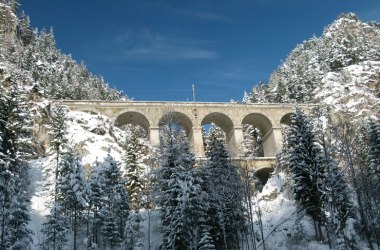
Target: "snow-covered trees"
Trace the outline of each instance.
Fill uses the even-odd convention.
[[[213,140],[216,138],[220,140],[223,144],[226,144],[226,136],[224,132],[221,128],[217,126],[213,123],[211,123],[209,128],[206,132],[203,128],[203,136],[205,152],[205,154],[208,158],[210,152],[212,149],[212,145],[211,140]]]
[[[283,171],[287,171],[291,174],[290,181],[295,199],[298,201],[301,208],[305,210],[306,214],[313,219],[316,235],[319,239],[323,238],[323,234],[322,225],[326,228],[330,246],[339,249],[358,249],[358,238],[355,226],[357,219],[352,199],[347,182],[336,161],[333,157],[337,153],[331,144],[332,138],[331,132],[334,129],[319,124],[318,130],[314,128],[312,120],[303,113],[298,107],[292,117],[292,122],[285,135],[286,140],[283,148],[277,159],[279,165]],[[323,122],[328,120],[324,117],[319,117]]]
[[[195,249],[199,240],[198,221],[202,219],[199,216],[202,210],[201,206],[207,206],[207,204],[201,204],[202,194],[198,179],[194,173],[194,156],[190,152],[188,139],[186,137],[179,124],[175,119],[175,116],[170,114],[161,128],[160,167],[154,172],[155,187],[157,191],[157,203],[161,210],[162,232],[162,249]]]
[[[73,249],[78,249],[77,240],[78,232],[84,220],[84,213],[86,205],[86,188],[81,160],[73,154],[71,147],[66,151],[63,155],[58,167],[58,178],[56,181],[56,189],[54,193],[54,201],[52,206],[51,213],[47,218],[48,220],[44,225],[42,231],[46,237],[42,247],[49,249],[51,247],[60,246],[67,240],[65,235],[69,229],[72,231],[73,241]]]
[[[262,142],[262,138],[261,132],[257,128],[252,125],[247,124],[243,124],[243,134],[244,138],[243,143],[243,152],[245,157],[260,157],[264,156],[264,154]]]
[[[50,213],[47,217],[47,221],[43,225],[41,231],[44,236],[43,243],[42,241],[41,248],[44,249],[55,249],[59,250],[64,248],[68,240],[67,237],[68,228],[67,221],[62,210],[64,209],[56,201],[51,208]]]
[[[147,146],[143,143],[142,138],[139,137],[140,131],[139,127],[135,126],[129,126],[126,132],[125,151],[126,174],[127,182],[126,184],[130,200],[129,203],[131,209],[137,210],[141,207],[143,200],[143,192],[145,187],[146,180],[144,180],[145,170],[143,164],[143,160],[147,151]]]
[[[369,119],[366,130],[368,141],[368,165],[370,173],[368,173],[372,176],[375,190],[379,190],[380,186],[380,123],[379,118],[375,119],[373,118],[369,118]],[[378,197],[373,197],[376,198]]]
[[[300,103],[314,102],[316,93],[314,90],[324,84],[323,79],[328,73],[336,73],[349,66],[367,61],[380,61],[380,29],[378,24],[371,22],[362,22],[352,13],[340,15],[332,24],[326,27],[321,37],[313,37],[299,45],[290,53],[285,61],[271,75],[267,85],[258,84],[250,91],[244,94],[243,102],[248,103],[262,103],[266,102],[283,103]],[[322,88],[330,87],[326,85]],[[375,93],[376,89],[372,91]]]
[[[146,167],[143,161],[148,152],[148,148],[143,138],[146,132],[140,127],[132,124],[125,126],[126,135],[126,139],[124,147],[125,151],[124,161],[125,160],[126,183],[129,199],[129,205],[131,212],[126,225],[125,234],[125,245],[129,250],[142,244],[140,240],[143,234],[142,227],[142,223],[143,219],[139,212],[139,210],[147,205],[147,184]]]
[[[380,121],[379,117],[370,117],[366,125],[365,135],[366,139],[367,147],[366,167],[367,175],[365,179],[368,183],[364,183],[364,191],[367,197],[367,208],[368,212],[367,214],[368,218],[371,218],[370,223],[370,228],[372,232],[374,238],[377,244],[380,244],[380,199],[378,193],[380,186],[380,125]]]
[[[354,124],[343,115],[341,115],[337,132],[337,138],[340,142],[340,146],[339,150],[343,168],[347,171],[350,182],[353,188],[354,197],[357,205],[360,230],[366,238],[370,249],[374,249],[373,242],[380,243],[379,226],[377,222],[379,217],[379,207],[376,201],[378,196],[377,191],[378,181],[376,180],[377,176],[371,173],[370,167],[371,163],[370,158],[372,158],[369,148],[373,146],[371,136],[371,118],[364,124]]]
[[[57,182],[59,191],[59,202],[64,209],[64,212],[68,218],[71,223],[71,229],[73,233],[73,248],[77,250],[77,235],[81,225],[84,220],[84,213],[87,203],[85,195],[86,193],[85,187],[86,188],[84,177],[83,168],[81,160],[78,156],[75,157],[71,151],[71,149],[65,154],[61,163],[60,172],[60,177]]]
[[[315,227],[315,232],[318,239],[322,239],[323,238],[321,226],[325,221],[325,216],[322,209],[323,201],[322,185],[325,180],[325,174],[326,170],[323,161],[321,149],[317,141],[316,135],[314,134],[312,125],[308,117],[299,109],[297,109],[292,117],[292,124],[289,130],[288,141],[289,150],[288,161],[289,169],[292,175],[294,197],[306,211],[307,214],[313,219]]]
[[[35,83],[35,90],[37,90],[39,96],[56,99],[101,99],[114,100],[125,99],[126,97],[122,92],[111,87],[106,83],[102,77],[96,76],[90,73],[83,63],[79,64],[69,56],[62,53],[56,46],[52,30],[49,31],[33,29],[30,25],[30,18],[22,12],[20,17],[17,17],[19,4],[17,0],[13,0],[1,2],[0,46],[1,50],[0,56],[1,62],[6,63],[10,66],[22,71],[22,74]]]
[[[102,234],[105,240],[105,244],[109,243],[111,247],[113,247],[119,244],[123,241],[125,225],[129,214],[128,199],[128,195],[125,186],[125,180],[121,177],[120,166],[115,160],[110,153],[109,153],[100,167],[102,172],[104,182],[103,184],[104,200],[100,210],[100,216],[102,220],[100,228]]]
[[[27,226],[29,221],[28,204],[28,195],[27,190],[28,178],[27,171],[28,165],[26,161],[28,155],[31,138],[30,116],[25,97],[18,87],[16,82],[7,89],[0,85],[0,154],[0,226],[1,231],[0,240],[0,248],[4,249],[8,248],[18,249],[29,248],[31,243],[30,230]]]
[[[244,217],[245,209],[242,203],[243,199],[242,194],[242,185],[240,177],[236,167],[232,166],[223,140],[218,134],[218,130],[210,130],[208,137],[208,147],[207,162],[203,165],[201,170],[204,181],[202,185],[207,195],[206,203],[208,207],[206,211],[206,215],[205,228],[210,230],[209,231],[216,249],[234,249],[238,248],[241,234],[245,230],[244,226],[245,224]]]
[[[358,235],[355,229],[355,224],[357,224],[357,219],[356,210],[353,203],[348,184],[343,174],[339,168],[337,161],[333,157],[333,150],[331,144],[331,136],[327,136],[327,133],[321,131],[319,136],[321,145],[323,150],[323,163],[325,166],[325,180],[322,184],[323,199],[323,205],[322,207],[326,216],[326,229],[332,238],[335,249],[358,249]]]
[[[79,233],[84,230],[84,224],[87,228],[87,242],[89,242],[90,246],[109,245],[113,247],[121,244],[124,239],[124,232],[129,213],[127,192],[125,186],[125,182],[122,178],[119,165],[109,153],[102,163],[97,163],[92,169],[86,182],[84,176],[83,168],[80,157],[74,155],[72,150],[69,147],[67,151],[63,156],[59,166],[56,197],[49,215],[42,231],[45,235],[45,239],[42,247],[48,249],[60,249],[68,240],[68,236],[70,231],[73,238],[71,242],[74,249],[78,249],[79,245],[77,241]]]

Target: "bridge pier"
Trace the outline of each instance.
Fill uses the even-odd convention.
[[[205,157],[205,153],[204,148],[202,131],[202,127],[193,127],[192,130],[192,134],[191,143],[193,146],[193,153],[194,153],[196,157]]]
[[[159,127],[150,127],[149,130],[149,141],[152,146],[159,146],[160,144]]]
[[[263,136],[262,141],[263,139],[263,147],[265,155],[265,157],[275,157],[278,152],[282,147],[283,139],[282,134],[281,127],[273,127],[273,128],[269,130],[267,134]]]
[[[241,127],[234,127],[234,130],[233,128],[232,133],[229,139],[229,144],[231,156],[235,157],[239,157],[242,156],[243,152],[242,148],[243,144],[244,137],[243,136],[243,128]]]

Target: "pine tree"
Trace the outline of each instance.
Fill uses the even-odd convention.
[[[262,136],[260,131],[252,125],[244,124],[243,127],[243,134],[244,138],[243,143],[243,148],[244,156],[247,157],[260,157],[264,156],[263,147],[261,138]]]
[[[27,168],[28,166],[26,160],[30,153],[31,133],[31,121],[24,93],[20,90],[14,81],[14,85],[10,86],[9,90],[1,89],[4,90],[0,95],[0,134],[2,138],[0,147],[2,159],[0,161],[1,166],[0,173],[0,202],[2,207],[0,217],[1,227],[0,248],[12,248],[19,249],[23,247],[29,247],[31,243],[30,231],[27,227],[29,220],[27,186],[28,181]],[[17,74],[13,79],[19,81]]]
[[[326,219],[327,229],[331,232],[327,232],[336,236],[336,240],[335,247],[338,249],[358,249],[358,237],[357,233],[352,226],[357,220],[353,203],[351,199],[350,191],[347,183],[339,169],[336,161],[332,158],[331,147],[326,139],[323,135],[321,140],[323,149],[323,160],[326,172],[325,180],[322,184],[323,199],[323,207],[324,213],[328,215]]]
[[[125,186],[125,182],[121,175],[119,164],[114,159],[109,152],[101,166],[104,180],[104,184],[103,188],[104,192],[104,204],[100,211],[100,216],[102,219],[101,232],[106,241],[110,243],[112,248],[113,247],[120,244],[123,240],[125,225],[129,214],[128,199],[128,195]]]
[[[26,15],[24,11],[23,11],[20,16],[19,18],[18,35],[20,38],[24,46],[26,46],[30,44],[34,38],[34,34],[30,25],[30,20],[29,16]]]
[[[29,202],[29,198],[27,190],[29,184],[25,181],[28,179],[26,162],[20,162],[20,171],[18,179],[16,183],[15,189],[15,193],[11,201],[9,211],[10,209],[9,215],[7,237],[9,241],[7,246],[11,249],[28,249],[32,242],[31,234],[32,236],[33,232],[28,228],[28,224],[30,220],[29,209],[30,211]]]
[[[380,199],[377,191],[379,190],[380,186],[380,126],[380,122],[371,117],[368,121],[366,125],[366,129],[367,155],[366,160],[367,170],[367,174],[366,178],[368,181],[366,187],[364,187],[364,191],[368,197],[368,202],[367,207],[368,213],[368,217],[371,218],[370,223],[374,237],[379,245],[380,243],[380,203]]]
[[[143,232],[142,230],[141,223],[143,219],[138,210],[131,212],[128,218],[128,220],[126,224],[125,233],[125,241],[124,245],[126,250],[132,250],[139,247],[142,247],[141,237],[143,236]]]
[[[74,160],[74,157],[71,149],[67,143],[66,111],[63,106],[58,106],[53,108],[52,122],[49,134],[51,137],[51,144],[56,155],[55,172],[55,178],[52,209],[51,207],[50,214],[46,217],[48,221],[43,224],[42,232],[45,237],[42,247],[47,250],[51,247],[54,249],[60,249],[67,243],[67,235],[69,228],[68,224],[71,220],[68,216],[64,195],[68,192],[67,183],[69,180],[68,176],[71,170],[71,165]]]
[[[84,221],[84,214],[86,203],[86,188],[81,161],[77,156],[76,158],[70,146],[63,155],[58,169],[59,171],[57,182],[57,187],[55,191],[55,200],[54,200],[52,213],[48,218],[48,223],[46,223],[46,228],[42,230],[47,234],[61,233],[65,232],[65,228],[60,225],[66,223],[70,223],[69,229],[73,232],[73,245],[74,249],[77,249],[77,235],[82,221]],[[57,225],[57,229],[52,227]],[[54,240],[51,244],[55,245]],[[53,241],[56,236],[53,235]],[[55,218],[52,216],[59,216]]]
[[[67,237],[67,233],[69,229],[68,224],[69,223],[68,218],[64,215],[62,207],[58,203],[54,203],[50,211],[50,213],[47,217],[47,221],[43,224],[41,232],[43,233],[44,237],[43,241],[40,247],[45,250],[50,249],[59,250],[64,249],[68,241]]]
[[[127,130],[128,135],[126,139],[125,148],[126,175],[127,179],[127,186],[128,194],[130,199],[129,204],[132,209],[137,210],[141,207],[143,195],[144,187],[144,180],[143,178],[144,174],[144,170],[142,162],[144,156],[143,154],[146,149],[145,145],[143,144],[138,136],[137,128],[133,127]]]
[[[288,139],[287,143],[289,148],[289,156],[288,163],[289,169],[292,175],[293,185],[293,191],[295,198],[304,209],[309,216],[313,219],[317,238],[321,240],[323,236],[321,227],[325,220],[325,216],[322,210],[323,201],[322,184],[325,180],[325,166],[323,163],[323,157],[320,145],[319,145],[311,123],[307,116],[303,112],[303,111],[297,108],[295,112],[292,116],[292,123],[289,129]]]
[[[212,146],[211,140],[215,139],[216,137],[218,140],[222,141],[223,144],[226,144],[226,136],[224,132],[221,128],[217,126],[213,123],[211,123],[209,130],[204,134],[205,152],[206,157],[207,157],[212,149],[211,148],[211,144]],[[213,138],[214,136],[215,138]]]
[[[223,141],[218,137],[216,133],[212,132],[209,135],[208,149],[210,149],[207,162],[202,168],[202,172],[205,176],[204,189],[208,194],[208,200],[209,208],[207,212],[207,220],[206,224],[210,227],[210,232],[214,242],[216,249],[235,249],[239,247],[239,236],[244,230],[245,221],[244,219],[245,209],[242,203],[243,199],[241,195],[242,191],[242,185],[240,177],[235,167],[231,165],[228,154]]]
[[[58,179],[58,175],[59,171],[58,172],[59,161],[61,156],[62,150],[66,147],[67,139],[66,137],[67,133],[67,129],[66,120],[67,120],[65,107],[61,106],[58,106],[53,109],[52,123],[49,135],[51,136],[51,143],[56,154],[56,167],[55,172],[56,180]]]
[[[204,229],[201,234],[201,239],[199,243],[198,244],[197,249],[200,250],[214,250],[216,249],[213,242],[212,238],[209,233],[208,230]]]
[[[81,222],[84,222],[84,213],[87,203],[85,195],[86,191],[86,187],[84,177],[83,168],[80,158],[76,157],[73,163],[71,168],[71,172],[69,176],[69,188],[65,198],[66,201],[69,205],[68,213],[71,214],[71,218],[72,224],[71,228],[73,232],[73,248],[77,250],[77,238],[78,232],[82,224]]]
[[[105,182],[103,172],[100,164],[99,164],[97,160],[95,166],[92,167],[87,183],[87,193],[88,207],[87,216],[88,230],[91,232],[88,232],[88,237],[92,236],[93,239],[88,240],[97,245],[99,244],[99,229],[103,223],[103,219],[100,215],[100,211],[103,206],[105,202],[105,198],[104,189]]]
[[[368,165],[370,173],[373,179],[374,186],[374,190],[379,190],[380,188],[380,124],[379,120],[375,120],[371,117],[368,122],[367,128],[368,146]]]
[[[174,116],[169,116],[165,123],[161,128],[160,165],[159,169],[155,172],[156,188],[158,195],[157,203],[161,208],[162,234],[162,249],[192,249],[196,247],[197,236],[194,221],[197,216],[194,212],[198,209],[197,200],[198,193],[200,186],[195,183],[193,176],[194,156],[190,153],[189,142]]]

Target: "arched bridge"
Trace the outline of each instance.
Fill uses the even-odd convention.
[[[168,113],[175,113],[181,125],[186,132],[191,143],[192,149],[196,156],[200,158],[204,157],[204,147],[202,135],[202,126],[206,124],[213,123],[220,127],[224,130],[231,155],[234,157],[238,157],[242,156],[243,124],[250,124],[257,128],[261,131],[264,151],[264,157],[274,157],[278,151],[282,146],[282,141],[281,124],[285,124],[289,123],[290,114],[294,111],[295,105],[291,104],[252,104],[230,103],[212,103],[190,102],[167,102],[107,101],[63,101],[62,104],[73,110],[91,112],[102,114],[107,116],[114,120],[116,126],[121,126],[127,124],[136,124],[141,126],[148,132],[149,140],[152,145],[157,145],[160,143],[159,136],[159,127],[162,122],[162,118]],[[308,113],[315,105],[297,105]]]

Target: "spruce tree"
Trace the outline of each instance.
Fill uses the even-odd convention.
[[[68,241],[67,237],[67,233],[69,229],[68,224],[69,222],[65,214],[64,214],[62,206],[56,202],[55,202],[52,207],[48,216],[46,216],[47,220],[42,226],[41,232],[42,232],[44,236],[43,241],[41,244],[41,248],[45,250],[51,249],[55,250],[59,250],[64,249]]]
[[[142,247],[141,237],[143,236],[143,231],[141,225],[143,219],[138,210],[134,210],[136,211],[131,211],[131,212],[126,223],[124,248],[127,250],[132,250],[139,247]]]
[[[379,190],[380,186],[380,124],[379,120],[376,120],[372,118],[370,118],[368,122],[366,130],[367,130],[368,146],[368,164],[369,170],[373,180],[374,186],[374,190]],[[377,200],[378,204],[380,204],[380,200]]]
[[[244,156],[247,157],[260,157],[264,156],[262,141],[261,137],[262,137],[261,133],[257,128],[252,125],[247,124],[243,124],[243,134],[244,138],[243,143],[243,148]]]
[[[364,191],[368,197],[367,207],[368,213],[369,218],[371,218],[370,223],[374,237],[376,240],[377,244],[380,244],[380,199],[377,191],[379,190],[380,186],[380,122],[376,118],[370,117],[366,125],[366,132],[367,152],[366,163],[367,167],[366,180],[368,180],[366,187],[364,187]]]
[[[197,249],[200,250],[213,250],[217,249],[215,247],[211,236],[207,229],[203,229],[201,235],[201,239],[199,243],[198,244]]]
[[[125,240],[124,244],[128,250],[142,245],[140,239],[143,235],[142,226],[143,217],[139,214],[139,210],[143,207],[146,196],[145,188],[147,181],[145,177],[145,169],[143,163],[144,155],[147,151],[147,147],[145,144],[143,139],[146,133],[141,127],[134,125],[127,125],[125,130],[127,134],[125,144],[125,152],[126,174],[127,181],[126,182],[129,199],[129,206],[132,211],[127,222],[125,232]]]
[[[335,247],[338,249],[358,249],[358,236],[353,224],[357,222],[355,210],[351,197],[348,185],[336,162],[332,157],[330,147],[328,146],[326,141],[322,140],[322,144],[324,153],[324,161],[326,173],[325,180],[322,184],[323,200],[323,207],[324,213],[328,215],[326,219],[327,229],[330,229],[330,233],[335,236]]]
[[[41,246],[45,249],[60,249],[67,243],[67,233],[70,227],[67,225],[70,221],[67,215],[64,193],[68,191],[62,187],[64,182],[68,183],[68,175],[71,170],[71,164],[74,160],[73,154],[67,143],[66,111],[63,106],[55,106],[53,110],[51,119],[52,121],[49,134],[51,137],[51,145],[56,155],[55,156],[56,159],[54,172],[55,176],[54,191],[52,195],[53,197],[53,202],[50,213],[47,217],[47,221],[43,225],[42,232],[45,238]]]
[[[72,214],[71,215],[71,229],[73,233],[73,248],[77,250],[77,244],[78,232],[82,226],[82,222],[84,222],[84,214],[87,203],[85,195],[86,193],[86,186],[84,178],[83,167],[81,161],[79,157],[75,157],[71,167],[71,171],[69,177],[69,187],[65,196],[65,200],[68,205],[68,215]]]
[[[104,238],[112,247],[119,245],[123,239],[126,222],[129,214],[128,199],[128,195],[125,186],[125,180],[122,178],[119,165],[109,152],[101,166],[104,180],[104,184],[103,188],[104,192],[104,204],[100,211],[100,216],[102,219],[101,231]]]
[[[325,166],[323,162],[323,157],[320,145],[319,145],[311,123],[309,119],[304,113],[303,111],[297,108],[292,116],[292,123],[289,129],[288,139],[287,144],[289,148],[289,153],[288,166],[292,175],[293,185],[293,193],[296,200],[300,205],[313,220],[315,228],[316,235],[319,240],[323,238],[321,226],[325,221],[325,216],[322,209],[323,201],[323,194],[322,185],[325,181]]]
[[[209,148],[211,147],[211,140],[216,139],[211,137],[215,137],[219,140],[224,144],[226,144],[226,136],[223,130],[219,127],[213,123],[211,123],[211,124],[208,131],[205,131],[204,135],[205,153],[206,157],[208,157],[210,152],[213,149]]]
[[[56,197],[53,204],[52,214],[48,217],[49,221],[45,224],[47,228],[42,230],[47,234],[62,233],[67,230],[61,225],[65,223],[70,223],[69,229],[72,231],[74,249],[77,249],[77,235],[82,221],[84,221],[84,211],[86,204],[85,190],[86,186],[84,181],[83,168],[80,159],[75,156],[70,146],[67,151],[63,154],[61,162],[59,164],[59,171],[57,183],[57,188],[55,192]],[[57,225],[57,229],[52,227]],[[51,243],[54,245],[57,243],[53,242]],[[58,216],[55,218],[52,216]]]
[[[100,235],[99,234],[100,230],[99,229],[103,223],[103,219],[100,214],[100,210],[104,205],[106,199],[104,187],[105,183],[103,172],[101,166],[97,160],[94,167],[92,167],[87,183],[87,197],[88,203],[87,220],[89,233],[88,231],[88,237],[92,237],[87,241],[90,241],[97,245],[99,244],[99,239]]]
[[[0,153],[1,159],[0,164],[2,165],[0,171],[0,201],[2,208],[0,212],[0,225],[1,229],[0,244],[0,248],[12,248],[19,249],[24,247],[28,248],[31,243],[30,231],[27,226],[30,219],[28,211],[28,198],[27,187],[28,179],[27,170],[28,166],[26,160],[30,154],[31,134],[31,121],[28,108],[26,102],[26,97],[22,90],[18,87],[16,82],[12,82],[15,83],[7,90],[1,87],[2,92],[0,95],[0,130],[1,140]],[[13,78],[18,81],[17,75]]]
[[[126,168],[127,186],[128,194],[130,199],[129,204],[131,209],[137,210],[141,207],[143,195],[144,187],[144,178],[143,180],[144,173],[144,169],[142,160],[144,156],[144,151],[146,151],[146,146],[142,143],[142,139],[138,137],[139,133],[138,128],[134,127],[130,127],[127,131],[127,136],[125,144],[125,158]]]
[[[174,116],[169,116],[161,128],[160,165],[159,169],[154,173],[155,185],[157,192],[157,203],[161,210],[162,232],[162,249],[193,249],[196,247],[198,235],[196,235],[196,223],[194,223],[197,217],[195,212],[199,207],[196,202],[200,186],[195,184],[193,172],[194,160],[194,156],[190,153],[189,142],[179,124],[176,120]]]
[[[208,149],[209,147],[208,160],[202,168],[205,180],[203,185],[204,190],[208,193],[208,201],[209,207],[207,211],[207,219],[206,224],[210,229],[210,233],[213,239],[216,249],[235,249],[239,247],[240,235],[244,230],[245,221],[244,219],[245,209],[243,205],[242,188],[241,180],[237,169],[230,163],[228,154],[223,140],[214,132],[209,133]]]
[[[51,144],[55,152],[56,156],[56,167],[55,171],[56,181],[58,178],[58,166],[62,151],[66,146],[67,140],[66,135],[67,137],[67,129],[66,120],[67,120],[65,107],[61,106],[58,106],[53,109],[53,114],[51,119],[52,123],[49,134],[51,137]]]

